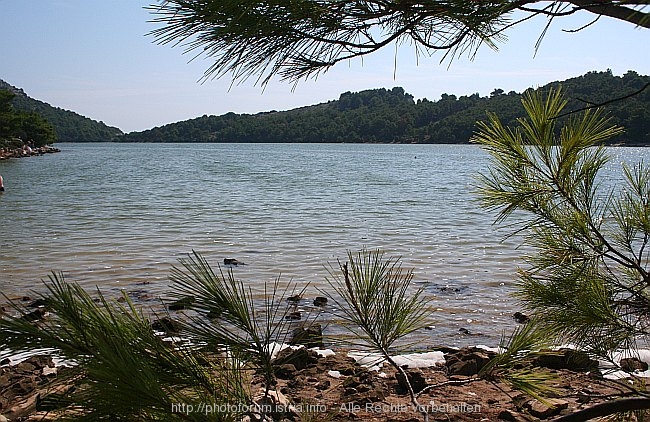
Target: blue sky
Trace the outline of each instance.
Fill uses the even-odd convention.
[[[394,47],[373,56],[340,64],[314,80],[301,81],[295,88],[292,84],[275,80],[263,89],[252,81],[232,86],[229,77],[200,83],[203,72],[210,64],[209,59],[196,59],[190,62],[192,54],[183,54],[182,48],[155,44],[148,32],[156,28],[151,15],[142,7],[155,2],[143,0],[0,0],[0,33],[1,43],[0,79],[25,90],[30,96],[120,128],[126,132],[146,129],[207,114],[250,113],[273,110],[285,110],[335,99],[343,92],[400,86],[417,98],[439,99],[441,94],[469,95],[476,92],[485,96],[496,88],[521,92],[526,88],[609,68],[618,76],[631,69],[646,75],[650,73],[650,31],[604,18],[579,33],[568,33],[562,30],[577,28],[590,21],[591,14],[555,21],[535,56],[534,45],[546,22],[544,18],[537,18],[508,31],[509,40],[495,52],[484,46],[473,61],[464,56],[450,64],[439,64],[441,55],[416,59],[413,48],[406,46],[399,47],[396,61]]]

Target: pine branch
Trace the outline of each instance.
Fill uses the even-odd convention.
[[[607,401],[573,413],[556,418],[553,422],[582,422],[619,413],[646,410],[650,409],[650,398],[646,397],[633,397]]]
[[[620,97],[617,97],[603,102],[597,103],[592,103],[592,102],[577,98],[581,102],[589,104],[588,106],[560,114],[551,118],[552,119],[557,119],[573,114],[588,110],[600,108],[606,105],[616,102],[622,101],[640,94],[644,91],[650,86],[650,82],[644,85],[643,87],[638,90]]]

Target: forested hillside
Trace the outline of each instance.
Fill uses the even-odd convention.
[[[15,97],[14,93],[8,90],[0,89],[0,160],[6,155],[5,149],[9,151],[22,148],[25,143],[30,143],[30,148],[34,147],[39,148],[52,143],[56,140],[54,129],[51,124],[45,120],[38,113],[19,110],[14,108],[12,103]]]
[[[21,89],[15,87],[0,79],[0,90],[6,90],[15,94],[12,104],[16,110],[39,114],[53,126],[56,134],[57,142],[105,142],[114,141],[122,132],[119,128],[110,127],[105,124],[80,115],[74,112],[55,107],[41,101],[31,98]]]
[[[502,120],[509,123],[523,115],[520,93],[497,88],[487,97],[481,97],[477,94],[457,97],[451,94],[444,94],[436,102],[426,99],[414,101],[414,97],[398,87],[389,90],[377,89],[354,93],[348,92],[341,94],[338,100],[283,112],[269,112],[252,115],[230,113],[220,116],[205,116],[121,136],[118,140],[126,142],[296,142],[433,143],[467,143],[475,130],[477,121],[486,119],[486,112],[496,112]],[[598,103],[621,97],[639,90],[650,82],[650,76],[642,76],[631,70],[622,76],[614,76],[609,70],[604,72],[591,72],[579,77],[549,84],[543,88],[561,84],[571,99],[567,110],[585,107],[584,101]],[[634,96],[608,104],[606,108],[616,123],[626,128],[626,133],[611,142],[629,145],[650,145],[650,88]]]

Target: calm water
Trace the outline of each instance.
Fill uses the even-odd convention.
[[[514,291],[514,271],[523,252],[517,249],[519,239],[502,240],[508,232],[491,225],[495,216],[478,208],[472,190],[477,172],[487,167],[487,156],[476,146],[443,145],[141,144],[58,144],[63,152],[40,157],[0,162],[7,190],[0,198],[0,287],[6,295],[22,295],[41,287],[40,283],[52,270],[65,272],[67,279],[116,297],[122,288],[152,307],[168,290],[168,273],[177,259],[194,250],[202,252],[214,265],[232,257],[248,264],[234,269],[236,276],[258,289],[264,281],[291,280],[301,286],[310,283],[306,296],[315,297],[318,288],[326,288],[327,265],[346,258],[346,251],[380,247],[388,255],[401,255],[405,267],[414,269],[416,284],[423,286],[438,311],[432,316],[433,329],[420,333],[425,348],[427,344],[496,344],[503,330],[513,325],[511,314],[518,309],[509,295]],[[647,155],[644,149],[618,148],[612,163]],[[465,327],[474,335],[458,332]]]

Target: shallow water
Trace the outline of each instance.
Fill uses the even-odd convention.
[[[417,334],[421,347],[433,344],[496,344],[503,330],[513,326],[512,313],[519,309],[510,296],[514,289],[514,272],[522,254],[517,237],[503,240],[508,231],[493,226],[494,214],[478,208],[473,190],[476,175],[487,167],[487,156],[476,146],[461,145],[253,144],[58,144],[61,153],[26,159],[2,161],[0,167],[7,191],[0,196],[0,287],[7,296],[23,296],[33,289],[42,290],[41,282],[52,270],[64,272],[67,279],[116,297],[122,288],[150,305],[170,290],[168,277],[171,266],[192,250],[200,251],[215,266],[226,258],[235,258],[248,264],[233,268],[234,274],[261,292],[263,282],[279,278],[307,287],[308,299],[326,288],[327,266],[346,259],[346,250],[382,248],[388,256],[401,256],[404,268],[413,268],[415,285],[423,286],[437,312],[432,315],[432,329]],[[645,148],[614,148],[612,165],[647,155]]]

